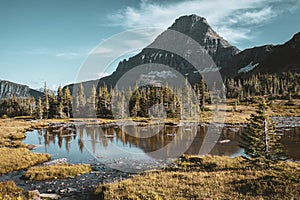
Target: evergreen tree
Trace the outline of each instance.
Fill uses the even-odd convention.
[[[245,132],[241,136],[243,140],[241,147],[245,149],[245,153],[247,157],[245,157],[247,162],[251,165],[257,167],[265,168],[269,168],[271,164],[277,161],[286,159],[284,151],[282,150],[282,146],[279,142],[280,136],[274,133],[275,129],[275,124],[271,120],[266,113],[268,107],[264,98],[260,104],[259,104],[255,114],[252,114]]]
[[[200,87],[199,85],[200,89],[200,95],[199,93],[200,98],[199,100],[200,104],[200,108],[203,112],[204,111],[205,105],[205,93],[206,89],[205,85],[204,78],[203,76],[200,81]]]
[[[41,98],[39,96],[38,100],[37,109],[37,115],[38,119],[42,119],[43,117],[43,107]]]
[[[59,86],[57,91],[56,102],[56,107],[57,111],[56,113],[58,118],[62,118],[64,117],[63,110],[63,93],[62,88],[63,87]]]
[[[56,97],[57,96],[53,93],[51,93],[48,95],[49,103],[49,108],[48,117],[51,118],[57,118],[58,116],[58,103]]]
[[[140,105],[141,95],[138,88],[135,88],[135,90],[131,100],[130,105],[131,116],[134,117],[138,117],[140,113],[141,109]]]
[[[96,112],[96,102],[97,94],[95,86],[93,85],[90,92],[90,96],[87,98],[86,107],[86,111],[87,111],[86,113],[88,117],[94,117]]]
[[[44,113],[44,117],[47,119],[49,116],[49,111],[50,107],[49,102],[49,98],[48,94],[49,92],[47,88],[46,81],[44,84],[44,107],[43,109]]]
[[[96,114],[97,112],[97,117],[104,118],[110,118],[112,117],[111,106],[111,96],[108,90],[106,85],[104,84],[99,90],[98,96],[97,99],[97,107]]]
[[[76,96],[75,98],[76,110],[78,114],[78,116],[82,116],[81,117],[85,115],[86,114],[85,112],[86,100],[84,90],[84,88],[81,82],[78,87]]]
[[[63,92],[63,111],[69,119],[70,116],[71,118],[72,116],[72,96],[71,94],[68,86],[67,85]]]
[[[59,86],[57,92],[57,97],[56,97],[58,102],[62,102],[63,100],[63,93],[62,88],[63,87]]]

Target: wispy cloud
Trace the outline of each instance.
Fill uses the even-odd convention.
[[[61,53],[57,53],[55,56],[57,57],[64,58],[72,60],[73,59],[77,59],[87,56],[87,52],[80,53],[76,52],[59,52]]]
[[[182,15],[195,14],[205,17],[208,21],[219,34],[231,42],[236,43],[241,40],[250,39],[251,27],[256,26],[261,26],[271,21],[282,13],[285,12],[291,12],[291,5],[298,6],[297,0],[239,0],[238,2],[235,0],[213,0],[192,0],[160,4],[152,1],[142,0],[137,8],[128,6],[107,17],[115,25],[122,26],[127,29],[151,27],[167,28],[173,23],[175,19]]]

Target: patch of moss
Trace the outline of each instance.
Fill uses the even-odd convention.
[[[26,137],[25,133],[14,133],[16,134],[12,134],[10,137],[11,140],[21,140],[26,138]]]
[[[19,200],[26,199],[25,195],[25,191],[21,188],[17,187],[15,183],[12,181],[8,181],[4,182],[0,182],[0,199],[11,200]]]
[[[27,179],[33,181],[39,181],[51,179],[56,179],[69,178],[87,173],[91,171],[91,166],[87,164],[72,165],[70,164],[63,164],[63,165],[43,166],[33,167],[29,168],[23,176],[24,179]]]
[[[34,165],[48,161],[50,159],[50,155],[48,154],[43,154],[33,153],[28,150],[29,149],[23,148],[0,148],[0,174],[4,174],[10,172],[27,168]]]

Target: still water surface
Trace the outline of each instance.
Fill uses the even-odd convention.
[[[130,125],[118,126],[81,125],[73,128],[63,128],[55,129],[51,128],[31,131],[27,132],[27,136],[24,143],[37,145],[37,148],[32,152],[47,153],[51,154],[52,159],[63,158],[67,158],[70,163],[89,163],[93,160],[107,164],[113,167],[120,165],[127,165],[130,169],[130,164],[138,169],[144,167],[138,166],[137,162],[147,164],[147,162],[157,162],[164,158],[175,157],[185,152],[189,154],[198,154],[206,134],[208,127],[195,125],[183,126],[161,126],[157,125],[148,127],[143,127]],[[240,140],[240,135],[243,131],[243,127],[224,127],[220,132],[220,137],[210,152],[213,155],[224,155],[234,157],[242,155],[244,150],[239,147]],[[287,128],[279,130],[283,135],[281,141],[286,149],[291,160],[300,160],[300,127]]]

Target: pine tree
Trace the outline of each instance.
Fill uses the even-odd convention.
[[[277,161],[286,159],[285,154],[282,148],[282,146],[279,142],[280,136],[274,133],[275,129],[275,124],[271,120],[266,113],[268,107],[264,98],[260,104],[259,104],[255,114],[252,114],[249,120],[249,123],[247,127],[245,132],[241,136],[243,140],[242,144],[240,146],[245,149],[245,153],[247,157],[245,157],[247,162],[254,167],[269,168],[271,164]]]
[[[39,96],[38,100],[37,109],[37,115],[38,119],[42,119],[43,117],[43,107],[41,98]]]
[[[63,87],[59,86],[57,91],[56,102],[57,105],[56,106],[57,111],[56,112],[58,118],[62,118],[64,117],[63,110],[63,93],[62,88]]]
[[[66,115],[68,118],[71,117],[72,117],[72,96],[71,94],[68,86],[67,85],[63,92],[63,110]]]
[[[46,81],[44,84],[44,106],[43,110],[45,118],[48,118],[49,116],[49,108],[50,110],[49,99],[48,94],[49,92],[47,88]]]
[[[112,117],[111,106],[111,96],[108,90],[106,85],[104,84],[99,90],[98,96],[97,99],[97,117],[104,118],[110,118]]]
[[[57,96],[53,93],[50,93],[48,98],[49,100],[49,108],[48,117],[51,118],[57,118],[58,116],[58,103],[56,97]]]
[[[93,85],[90,92],[90,96],[87,98],[86,107],[87,110],[86,115],[89,117],[94,117],[96,114],[96,100],[97,96],[96,87]]]
[[[93,113],[94,111],[95,113],[96,105],[96,96],[97,94],[95,86],[93,85],[91,92],[90,101]]]
[[[131,103],[130,108],[131,116],[134,117],[138,117],[140,113],[141,109],[140,104],[141,95],[139,91],[139,89],[135,89],[135,91],[131,100],[130,105]]]
[[[205,105],[205,93],[206,89],[204,79],[204,77],[202,77],[200,83],[200,100],[199,98],[200,104],[200,108],[203,112],[204,111]]]
[[[62,88],[63,87],[59,86],[57,92],[57,100],[58,102],[62,102],[63,98],[63,93]]]
[[[76,100],[75,98],[76,102],[75,101],[76,105],[76,110],[78,114],[78,116],[82,116],[81,117],[85,115],[86,114],[85,112],[86,100],[85,95],[84,88],[82,83],[80,83],[78,87],[78,88],[76,96]]]

